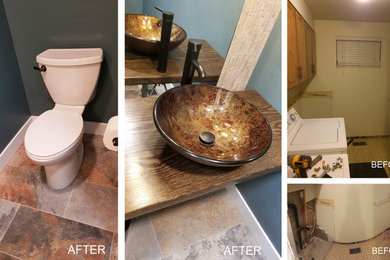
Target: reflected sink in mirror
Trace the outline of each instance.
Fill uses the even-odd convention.
[[[153,112],[154,122],[160,133],[175,150],[184,156],[199,163],[214,166],[228,167],[241,165],[256,160],[267,152],[271,144],[272,134],[269,122],[260,110],[239,95],[227,90],[213,86],[205,85],[186,85],[173,88],[161,95],[155,103]]]
[[[125,14],[125,42],[127,47],[132,50],[139,53],[150,55],[157,55],[159,52],[161,35],[162,25],[162,18],[155,17],[146,15],[134,14]],[[173,23],[172,25],[171,38],[170,37],[169,51],[170,51],[176,48],[186,39],[187,35],[183,28]]]

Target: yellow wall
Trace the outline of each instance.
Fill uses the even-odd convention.
[[[315,20],[315,25],[317,49],[317,74],[307,86],[299,87],[301,91],[332,91],[331,110],[332,117],[344,117],[345,119],[347,136],[359,136],[390,135],[390,103],[387,99],[390,80],[389,74],[390,70],[389,65],[390,56],[389,52],[390,36],[390,23],[347,22],[341,21]],[[381,68],[336,68],[336,37],[374,37],[382,39],[382,64]],[[311,109],[315,115],[317,110],[318,117],[322,116],[321,109],[329,109],[329,108],[317,106],[314,102],[312,106],[306,104],[304,109]]]

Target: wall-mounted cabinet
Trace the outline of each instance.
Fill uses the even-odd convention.
[[[316,73],[315,34],[314,30],[313,30],[299,13],[289,1],[288,3],[288,89],[292,88],[314,77]]]

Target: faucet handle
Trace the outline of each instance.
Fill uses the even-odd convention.
[[[164,10],[161,8],[157,6],[154,6],[154,8],[163,13],[164,13]]]
[[[166,16],[169,18],[173,19],[174,14],[172,12],[164,10],[161,8],[157,6],[154,6],[154,8],[161,12],[163,15],[163,17]]]
[[[45,72],[47,70],[45,65],[40,66],[42,67],[34,66],[33,65],[33,69],[36,70],[40,71],[41,72]]]
[[[192,39],[191,38],[188,42],[188,48],[193,51],[195,52],[199,52],[201,48],[202,44],[202,42],[198,40]]]

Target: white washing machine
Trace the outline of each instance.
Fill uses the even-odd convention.
[[[347,143],[344,118],[326,118],[302,119],[294,108],[291,108],[288,113],[288,155],[311,155],[313,160],[317,155],[321,155],[326,164],[331,164],[338,158],[342,158],[343,164],[342,169],[338,169],[329,173],[330,176],[336,178],[349,178],[349,165],[347,153]],[[315,174],[320,176],[320,172],[316,173],[312,170],[308,171],[308,176],[310,177]],[[293,175],[291,168],[289,166],[289,178]],[[313,168],[322,167],[322,161]]]

